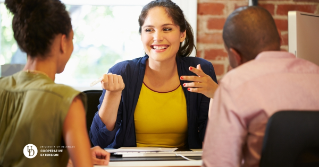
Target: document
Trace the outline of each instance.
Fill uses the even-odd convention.
[[[105,150],[111,153],[128,152],[133,152],[131,153],[136,152],[173,152],[178,149],[176,148],[170,148],[154,147],[122,147],[118,149],[111,149],[105,148]]]

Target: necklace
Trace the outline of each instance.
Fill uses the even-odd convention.
[[[49,77],[47,74],[41,71],[33,70],[23,70],[26,71],[28,73],[41,74],[45,75],[45,76]]]

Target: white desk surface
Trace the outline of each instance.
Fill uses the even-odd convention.
[[[109,162],[109,165],[107,166],[100,166],[96,165],[93,167],[111,167],[120,166],[124,167],[125,166],[129,167],[134,166],[201,166],[202,164],[202,160],[197,160],[199,161],[131,161],[113,162]]]

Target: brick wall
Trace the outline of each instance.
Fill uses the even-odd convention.
[[[225,21],[228,15],[237,8],[243,6],[248,6],[248,0],[198,0],[197,31],[197,56],[205,59],[211,61],[215,69],[218,80],[220,80],[223,76],[230,68],[226,51],[225,51],[222,38],[222,29]],[[267,9],[273,16],[275,20],[277,26],[281,33],[282,40],[282,44],[281,48],[284,50],[288,50],[288,22],[287,17],[288,11],[295,10],[311,13],[319,14],[319,0],[259,0],[259,5]]]

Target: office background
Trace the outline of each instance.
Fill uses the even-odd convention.
[[[140,37],[138,33],[138,28],[137,19],[143,4],[150,0],[133,1],[137,4],[128,4],[132,7],[122,6],[104,6],[113,1],[103,2],[102,6],[87,5],[79,4],[80,1],[64,0],[70,13],[75,34],[74,42],[75,48],[71,58],[64,72],[56,77],[56,82],[71,85],[75,87],[82,86],[87,86],[102,74],[107,72],[108,69],[117,62],[127,59],[143,56],[143,49],[141,43],[135,41],[140,41]],[[222,37],[222,29],[227,16],[235,9],[239,7],[248,5],[249,0],[197,0],[197,8],[192,9],[194,5],[189,5],[190,2],[196,2],[196,0],[189,0],[185,1],[179,0],[174,0],[178,3],[183,2],[181,6],[187,15],[195,15],[195,22],[193,26],[195,32],[197,45],[197,56],[213,62],[218,81],[222,78],[226,72],[230,70],[227,54],[224,48]],[[288,20],[287,15],[288,11],[295,10],[311,13],[319,14],[319,0],[259,0],[259,5],[265,8],[272,14],[281,33],[283,50],[288,50]],[[14,40],[11,25],[12,16],[6,9],[2,0],[0,0],[1,25],[0,65],[9,63],[22,64],[26,61],[26,57],[18,48]],[[93,0],[98,4],[103,1]],[[99,84],[93,89],[100,89]],[[197,9],[197,13],[192,11]]]
[[[225,51],[222,38],[222,29],[226,19],[229,14],[235,9],[239,7],[248,5],[248,0],[198,0],[197,17],[197,56],[208,60],[212,62],[216,73],[217,78],[219,81],[230,68],[226,51]],[[295,10],[310,13],[319,14],[319,0],[258,0],[259,5],[267,9],[271,13],[275,20],[276,24],[278,28],[281,32],[282,41],[282,45],[281,49],[288,51],[288,19],[287,15],[289,11]]]

